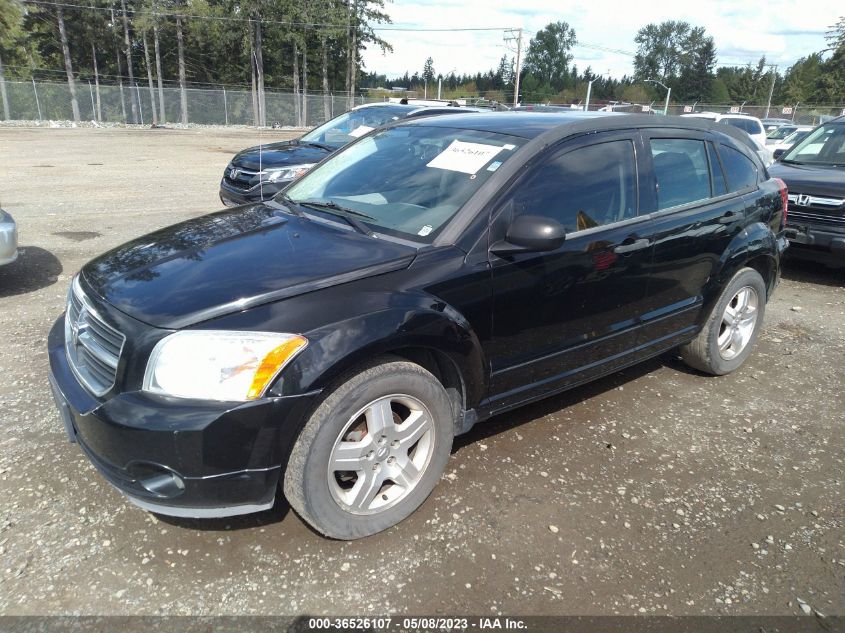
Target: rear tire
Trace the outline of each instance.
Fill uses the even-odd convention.
[[[332,538],[350,540],[375,534],[402,521],[422,504],[436,485],[449,460],[454,430],[453,414],[447,393],[435,377],[420,366],[394,357],[385,357],[344,377],[325,397],[306,423],[292,450],[283,483],[285,497],[299,515],[317,531]]]
[[[714,375],[725,375],[738,369],[750,354],[762,327],[766,304],[766,285],[760,274],[755,269],[745,268],[737,273],[726,286],[699,334],[691,341],[680,348],[682,359],[692,368]]]

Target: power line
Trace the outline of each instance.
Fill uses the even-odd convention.
[[[576,47],[592,49],[612,53],[633,57],[637,54],[631,51],[620,49],[584,42],[577,41],[573,46]]]
[[[258,20],[248,17],[184,14],[176,12],[162,12],[146,10],[127,9],[127,14],[152,16],[223,22],[258,23],[265,25],[272,25],[318,29],[343,29],[346,25],[334,23],[289,21],[268,19],[263,18]],[[446,27],[434,28],[393,25],[368,27],[373,31],[386,32],[507,32],[515,30],[511,27]],[[51,0],[20,0],[25,4],[107,12],[113,15],[115,10],[111,7],[105,7],[67,2],[58,2]],[[572,47],[590,49],[633,58],[638,54],[633,51],[586,42],[578,41]],[[720,60],[720,63],[727,65],[745,65],[752,62],[742,62],[731,60]],[[523,35],[531,35],[537,32],[524,30]],[[758,56],[753,53],[748,53],[749,60]]]

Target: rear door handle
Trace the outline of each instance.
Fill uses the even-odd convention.
[[[741,215],[732,211],[727,211],[723,216],[719,218],[718,223],[727,225],[735,223],[741,219]]]
[[[617,254],[629,254],[643,249],[649,246],[650,242],[647,238],[638,238],[635,236],[630,236],[613,248],[613,252]]]

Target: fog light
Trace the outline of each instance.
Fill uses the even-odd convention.
[[[127,470],[142,488],[159,498],[172,498],[181,494],[185,488],[184,480],[177,474],[166,467],[157,464],[142,462],[134,462],[128,466]]]

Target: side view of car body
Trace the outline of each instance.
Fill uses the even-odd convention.
[[[14,262],[18,256],[18,239],[17,226],[11,215],[0,209],[0,265],[8,264]]]
[[[71,285],[66,313],[57,320],[48,338],[52,389],[68,433],[109,481],[138,506],[163,514],[198,517],[228,516],[270,508],[281,489],[301,517],[321,533],[341,540],[362,537],[390,527],[411,514],[434,489],[448,461],[453,438],[494,415],[571,388],[675,348],[692,367],[717,376],[738,369],[751,352],[779,277],[786,199],[784,184],[770,177],[747,136],[731,127],[673,117],[501,112],[397,121],[347,146],[294,183],[272,201],[223,211],[163,229],[110,251],[84,266]]]
[[[793,254],[839,263],[845,262],[845,117],[840,117],[812,129],[804,139],[785,151],[771,168],[771,173],[786,182],[789,190],[789,220],[787,226],[787,236],[794,246]]]
[[[423,104],[378,103],[359,106],[330,120],[308,132],[298,139],[250,147],[238,153],[227,166],[221,179],[219,196],[224,205],[229,206],[269,200],[282,189],[330,154],[374,129],[393,121],[405,118],[476,111],[471,108],[462,108],[445,102],[437,105]]]

